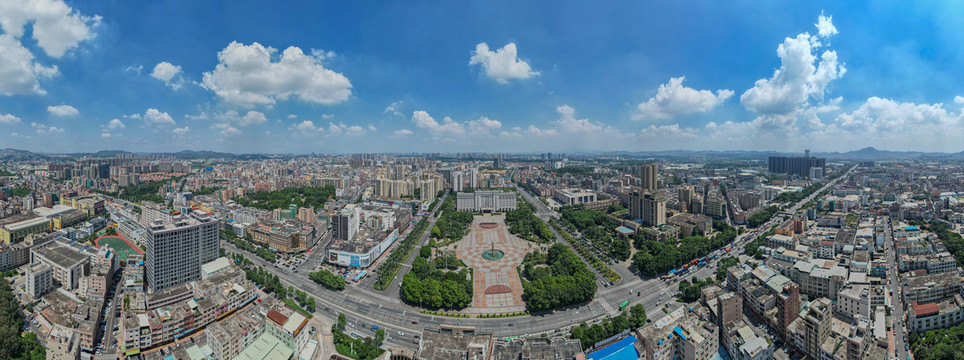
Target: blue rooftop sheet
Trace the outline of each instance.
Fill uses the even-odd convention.
[[[600,360],[635,360],[639,358],[639,355],[633,343],[637,340],[634,336],[630,336],[594,352],[587,354],[587,359]]]

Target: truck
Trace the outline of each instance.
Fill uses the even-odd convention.
[[[728,253],[732,250],[732,245],[728,245],[724,250],[727,254]]]
[[[677,269],[673,269],[669,271],[668,274],[672,274],[670,275],[677,273],[678,271]]]

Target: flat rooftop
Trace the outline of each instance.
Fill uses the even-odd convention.
[[[71,268],[89,259],[88,256],[73,249],[56,243],[36,250],[35,251],[56,265],[63,268]]]
[[[333,250],[354,253],[367,253],[371,248],[380,243],[395,229],[391,228],[384,231],[377,229],[362,227],[352,240],[332,240],[328,246],[328,250]]]

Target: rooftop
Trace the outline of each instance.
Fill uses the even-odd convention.
[[[80,264],[89,259],[87,255],[81,253],[71,248],[56,243],[49,246],[34,250],[37,253],[52,262],[59,267],[66,268],[71,268]]]

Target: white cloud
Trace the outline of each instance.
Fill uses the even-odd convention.
[[[12,132],[11,131],[10,136],[15,137],[17,137],[25,139],[32,139],[32,136],[26,135],[21,134],[16,132]]]
[[[349,126],[343,123],[336,124],[330,122],[328,130],[330,135],[334,136],[336,135],[355,136],[363,134],[365,131],[363,128],[357,125]]]
[[[298,118],[298,116],[294,114],[290,114],[286,117],[289,119],[294,119]]]
[[[389,114],[400,117],[404,117],[400,110],[401,105],[403,104],[403,100],[400,100],[398,101],[393,102],[384,109],[383,113]]]
[[[18,117],[11,114],[0,114],[0,124],[4,124],[9,125],[20,123],[21,119]]]
[[[672,124],[670,125],[663,125],[659,126],[653,125],[642,129],[639,134],[642,137],[646,137],[652,140],[655,140],[665,138],[694,138],[698,137],[697,130],[689,128],[682,128],[677,124]]]
[[[183,127],[172,129],[172,133],[173,133],[176,135],[184,135],[188,133],[190,129],[188,126]]]
[[[110,138],[112,136],[111,133],[107,132],[102,132],[100,136],[103,138]]]
[[[69,105],[58,105],[54,106],[48,106],[47,111],[53,115],[67,117],[71,117],[79,115],[79,111],[75,108]]]
[[[308,120],[305,120],[300,123],[290,126],[290,130],[297,132],[303,133],[316,132],[323,132],[325,128],[321,127],[316,127],[312,121]]]
[[[335,116],[332,114],[323,114],[321,115],[322,119],[331,119]]]
[[[130,65],[123,70],[126,72],[134,72],[138,75],[142,74],[143,69],[143,65],[137,64],[139,65]]]
[[[177,66],[167,62],[159,62],[154,68],[151,74],[151,76],[165,83],[165,85],[169,86],[176,90],[181,88],[183,81],[179,76],[177,80],[173,80],[181,71],[181,66]]]
[[[115,130],[116,129],[122,129],[126,128],[125,124],[119,119],[114,118],[110,121],[107,127],[109,129]]]
[[[36,134],[58,134],[66,132],[64,129],[53,126],[49,127],[45,125],[33,122],[31,126],[36,129]]]
[[[771,78],[757,80],[754,87],[747,90],[741,97],[741,102],[746,108],[759,114],[770,115],[787,115],[793,113],[799,107],[807,104],[809,99],[822,100],[830,81],[841,78],[847,69],[838,62],[836,52],[828,50],[821,55],[819,65],[815,65],[817,58],[812,52],[821,46],[816,38],[804,32],[795,38],[787,38],[778,48],[777,53],[782,63],[780,68],[776,70]]]
[[[149,108],[142,117],[147,125],[160,127],[165,126],[174,126],[177,124],[175,122],[169,114],[165,112],[161,112],[158,110],[153,108]],[[134,114],[138,117],[135,118],[141,118],[140,114]],[[131,117],[135,117],[132,114]]]
[[[281,55],[277,62],[272,62],[272,55],[277,53],[277,49],[263,46],[256,42],[250,45],[233,42],[218,54],[219,63],[213,71],[204,73],[201,86],[212,91],[226,102],[245,106],[268,105],[275,104],[277,100],[285,100],[293,96],[305,102],[332,104],[346,101],[351,94],[352,85],[344,75],[325,68],[321,63],[322,59],[313,55],[307,55],[298,47],[288,47]]]
[[[964,104],[964,97],[960,96],[955,96],[954,101],[955,103],[960,104]]]
[[[0,94],[7,95],[30,94],[37,94],[42,95],[47,93],[40,87],[39,79],[50,78],[58,74],[57,66],[46,67],[34,61],[34,56],[19,41],[9,34],[0,34]],[[4,14],[0,10],[0,18]]]
[[[245,115],[241,115],[235,110],[230,110],[222,114],[216,115],[217,119],[222,121],[235,123],[241,126],[256,125],[265,123],[267,120],[266,116],[262,113],[257,111],[248,111]]]
[[[876,97],[871,97],[855,111],[838,115],[833,124],[843,130],[871,134],[897,133],[901,136],[905,136],[904,132],[916,127],[928,125],[936,125],[949,128],[955,127],[959,128],[959,115],[950,114],[939,104],[930,105],[909,103],[899,103],[893,100]]]
[[[511,42],[503,47],[495,51],[491,51],[486,43],[482,42],[477,44],[469,63],[471,65],[481,65],[487,76],[495,80],[499,83],[506,83],[512,79],[526,79],[540,74],[539,72],[533,71],[528,63],[518,58],[516,44]]]
[[[75,11],[62,0],[5,0],[0,2],[0,25],[6,34],[18,39],[24,34],[27,24],[32,24],[32,36],[48,56],[55,58],[60,58],[68,51],[78,46],[80,42],[91,39],[94,35],[92,28],[96,27],[101,20],[100,16],[85,16]]]
[[[402,136],[406,136],[413,135],[413,133],[411,130],[405,129],[401,129],[394,132],[394,135]]]
[[[474,136],[485,135],[489,135],[492,131],[496,131],[500,129],[503,124],[499,121],[490,119],[482,115],[479,119],[468,121],[466,126],[469,134]]]
[[[214,124],[213,128],[220,130],[220,136],[232,136],[241,134],[241,131],[227,123]]]
[[[448,117],[443,118],[443,122],[439,123],[425,111],[419,110],[413,112],[412,121],[415,125],[418,128],[426,130],[433,135],[463,135],[465,132],[464,126]]]
[[[822,13],[818,18],[818,22],[814,25],[817,27],[819,36],[825,38],[838,33],[837,29],[832,23],[832,16],[826,16]]]
[[[660,85],[655,97],[651,98],[646,102],[639,104],[636,109],[636,113],[631,117],[635,120],[658,119],[666,119],[685,114],[699,112],[705,112],[723,103],[735,93],[731,90],[721,89],[714,93],[708,90],[698,90],[681,85],[686,77],[671,78],[666,84]]]
[[[374,132],[378,130],[377,129],[374,125],[369,124],[371,125],[368,125],[368,131]]]

